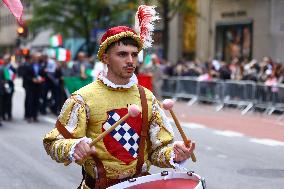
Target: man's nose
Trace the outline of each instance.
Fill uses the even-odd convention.
[[[133,58],[131,54],[127,56],[127,63],[133,63]]]

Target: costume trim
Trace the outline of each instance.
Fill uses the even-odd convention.
[[[173,128],[171,125],[171,123],[170,123],[168,118],[163,110],[159,105],[157,100],[154,96],[153,98],[153,103],[152,101],[153,106],[153,110],[158,111],[162,119],[163,124],[164,123],[163,125],[166,130],[174,137],[174,133]]]
[[[68,106],[72,101],[71,102],[71,98],[68,98],[65,102],[62,108],[61,109],[58,119],[61,119]]]
[[[76,103],[73,108],[68,122],[66,126],[66,128],[70,133],[74,131],[77,126],[78,122],[78,111],[81,107],[81,104],[77,103]]]
[[[124,31],[126,32],[122,32],[109,37],[103,42],[101,44],[99,49],[98,54],[97,56],[100,61],[102,61],[102,56],[109,45],[113,43],[114,42],[118,41],[123,38],[127,37],[131,37],[132,38],[137,42],[139,47],[138,46],[138,51],[141,51],[143,46],[142,42],[139,36],[134,33],[129,31]]]
[[[152,149],[154,150],[158,147],[162,145],[161,141],[158,138],[158,133],[160,132],[160,128],[159,125],[155,124],[151,124],[150,127],[150,132],[149,130],[150,135],[150,139],[152,144]]]
[[[100,73],[98,77],[99,80],[103,82],[103,84],[104,84],[109,87],[116,89],[122,88],[127,89],[128,89],[137,84],[138,84],[138,80],[135,74],[134,73],[130,79],[129,83],[125,85],[117,85],[112,82],[101,73]]]
[[[61,147],[59,142],[55,144],[54,149],[55,147],[54,153],[55,151],[54,156],[57,161],[59,161],[60,160],[59,155],[62,154],[62,151],[65,152],[61,149],[59,148]],[[60,152],[61,150],[61,154]]]
[[[141,171],[142,173],[146,173],[148,170],[148,166],[147,161],[145,161],[142,166],[142,170]]]

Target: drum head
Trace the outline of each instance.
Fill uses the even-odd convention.
[[[129,189],[154,189],[152,188],[159,189],[193,189],[197,186],[199,182],[194,180],[182,179],[173,179],[169,180],[159,180],[145,183],[130,187],[126,188]]]

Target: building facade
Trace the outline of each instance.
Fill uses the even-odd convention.
[[[197,19],[196,55],[199,59],[204,60],[211,58],[216,58],[227,62],[236,57],[261,60],[265,56],[271,57],[275,60],[282,62],[284,61],[284,19],[284,1],[280,0],[210,0],[208,1],[198,1],[198,11],[200,15]]]
[[[229,62],[235,57],[242,58],[250,60],[254,58],[260,60],[265,56],[272,57],[273,61],[284,62],[284,4],[284,0],[187,0],[192,6],[196,8],[197,15],[183,13],[178,15],[170,22],[170,35],[169,40],[171,45],[168,53],[170,54],[169,59],[173,63],[182,58],[190,59],[197,58],[203,62],[211,58],[215,58],[224,61]]]
[[[17,46],[18,38],[17,29],[19,26],[15,18],[6,6],[1,0],[0,2],[0,55],[7,52],[12,52],[15,47]],[[28,0],[21,0],[22,4],[23,4],[24,10],[23,20],[26,20],[30,18],[31,14],[31,8],[30,4]]]
[[[3,48],[11,48],[16,44],[17,32],[16,33],[17,28],[17,24],[16,20],[7,7],[3,4],[1,4],[0,9],[0,54],[1,52],[1,48],[3,52]]]

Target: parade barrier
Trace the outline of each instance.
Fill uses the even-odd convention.
[[[237,106],[243,108],[242,113],[243,114],[247,113],[253,106],[256,103],[255,98],[255,83],[250,81],[236,81],[228,80],[230,81],[226,81],[222,82],[221,87],[221,106],[228,104]]]
[[[271,114],[275,111],[277,110],[283,112],[284,112],[284,86],[283,84],[272,86],[266,86],[262,84],[258,84],[256,87],[256,96],[257,102],[255,106],[258,107],[262,108],[266,108],[266,113],[270,115]]]
[[[242,114],[246,114],[250,110],[256,108],[260,108],[266,111],[264,112],[271,115],[275,110],[279,111],[284,112],[284,85],[280,84],[273,86],[267,86],[261,83],[257,83],[252,81],[220,80],[199,81],[197,77],[183,77],[179,76],[177,77],[163,77],[162,96],[166,97],[177,98],[182,98],[189,99],[188,105],[191,105],[198,101],[201,102],[209,102],[217,105],[216,110],[218,111],[222,109],[225,105],[234,105],[242,109]]]

